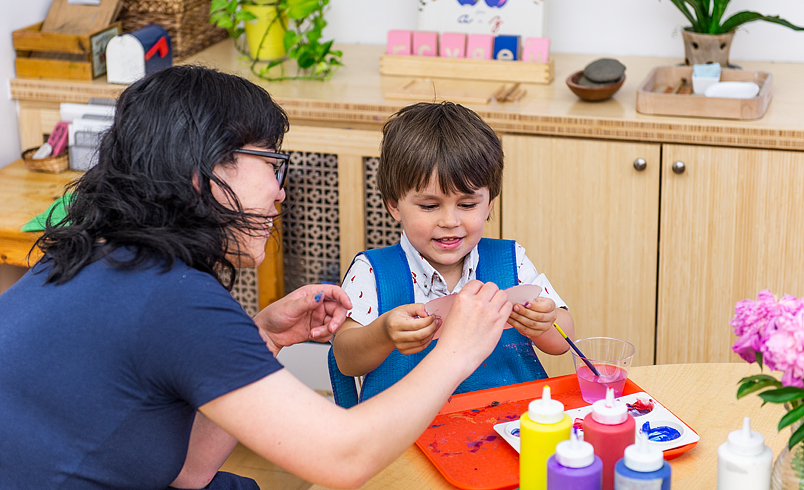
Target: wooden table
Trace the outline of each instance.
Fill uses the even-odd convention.
[[[735,397],[738,379],[760,372],[758,366],[745,363],[700,363],[634,367],[628,377],[649,393],[694,429],[702,438],[693,449],[670,461],[673,473],[672,488],[688,490],[716,488],[718,446],[726,441],[728,433],[741,427],[743,416],[750,416],[752,428],[765,436],[765,442],[777,456],[789,437],[789,430],[777,433],[776,426],[784,411],[779,405],[767,405],[760,409],[761,401],[755,394],[737,401]],[[361,488],[378,490],[455,489],[441,475],[415,444],[387,468]],[[311,489],[322,490],[326,488],[315,485]]]
[[[29,267],[28,254],[40,234],[36,232],[23,232],[19,229],[31,219],[44,211],[58,198],[63,194],[65,185],[79,177],[82,172],[68,171],[57,174],[34,171],[29,171],[22,160],[18,160],[0,169],[0,231],[0,263],[25,267]],[[30,265],[34,263],[40,256],[37,250],[31,257]]]

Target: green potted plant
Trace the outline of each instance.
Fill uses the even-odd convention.
[[[333,40],[321,41],[322,32],[327,23],[323,15],[330,0],[212,0],[210,8],[210,22],[228,30],[238,50],[251,59],[251,70],[256,76],[271,81],[294,79],[327,80],[342,64],[340,60],[343,52],[332,49]],[[295,60],[297,68],[293,75],[286,74],[284,62],[288,60]],[[243,36],[248,39],[249,49],[247,53],[242,42]]]
[[[718,62],[724,67],[728,67],[728,60],[731,43],[736,29],[747,23],[757,21],[765,21],[781,25],[799,31],[804,29],[776,16],[767,16],[751,11],[741,11],[730,16],[724,20],[724,14],[731,0],[670,0],[690,22],[691,26],[685,27],[682,32],[685,44],[685,63],[688,65]]]

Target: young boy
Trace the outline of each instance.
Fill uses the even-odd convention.
[[[458,388],[457,393],[517,383],[547,377],[530,343],[547,354],[558,355],[568,351],[568,345],[552,324],[556,321],[568,336],[574,337],[573,321],[563,302],[544,275],[538,273],[521,246],[512,241],[482,239],[483,228],[501,188],[503,161],[501,142],[491,128],[473,111],[450,102],[414,104],[399,111],[384,125],[377,181],[386,208],[403,229],[400,244],[357,254],[342,284],[354,307],[333,340],[333,352],[339,370],[347,376],[365,376],[360,397],[362,401],[393,384],[418,363],[437,341],[433,339],[443,320],[425,312],[424,303],[457,292],[470,280],[494,281],[501,289],[520,284],[534,284],[543,287],[542,295],[533,301],[515,305],[501,339],[492,355]]]

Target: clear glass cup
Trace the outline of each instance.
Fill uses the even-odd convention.
[[[591,403],[604,398],[608,387],[613,387],[615,397],[621,396],[635,352],[635,348],[631,343],[619,339],[604,337],[591,337],[574,341],[575,345],[601,375],[597,377],[575,351],[571,349],[582,397],[586,402]]]

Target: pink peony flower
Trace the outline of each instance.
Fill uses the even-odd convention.
[[[748,362],[756,362],[756,351],[762,354],[764,363],[769,369],[783,372],[782,385],[804,387],[804,312],[804,300],[800,300],[790,295],[786,295],[779,301],[766,289],[759,293],[757,300],[745,300],[738,302],[735,308],[735,315],[730,324],[738,338],[732,349]]]

